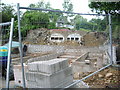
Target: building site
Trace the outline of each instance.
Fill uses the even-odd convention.
[[[120,22],[119,24],[120,16],[120,11],[119,4],[120,6],[120,1],[109,2],[105,2],[88,0],[90,2],[86,5],[93,11],[90,13],[82,13],[82,11],[74,11],[75,2],[81,5],[77,0],[71,1],[73,0],[61,0],[64,2],[61,4],[63,7],[63,9],[57,9],[52,7],[52,1],[48,0],[48,2],[42,0],[38,0],[40,1],[36,3],[32,2],[27,6],[22,5],[22,3],[16,3],[14,7],[14,5],[5,3],[6,2],[1,2],[1,7],[0,18],[2,18],[0,22],[0,90],[13,89],[42,89],[46,88],[51,90],[54,89],[69,89],[74,88],[72,89],[78,88],[82,89],[105,88],[120,88]],[[58,5],[58,2],[55,3]]]

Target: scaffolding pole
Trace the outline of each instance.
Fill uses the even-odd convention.
[[[7,69],[6,82],[6,88],[9,89],[9,79],[10,69],[11,59],[11,55],[12,41],[13,32],[14,22],[14,18],[12,18],[11,21],[10,36],[9,41],[8,53],[8,57],[7,61],[8,59],[7,64]]]
[[[110,63],[114,64],[113,63],[113,53],[112,40],[112,32],[111,19],[111,14],[109,14],[109,34],[110,46]]]
[[[54,10],[47,9],[37,8],[24,7],[19,7],[19,9],[24,9],[33,10],[37,10],[46,11],[55,12],[64,13],[71,14],[84,15],[92,15],[101,16],[105,16],[109,14],[94,14],[82,13],[78,13],[66,11]]]
[[[19,3],[17,3],[17,9],[18,23],[18,27],[19,39],[20,47],[19,48],[20,54],[20,58],[22,71],[22,78],[23,84],[23,88],[26,88],[25,79],[24,69],[23,60],[23,52],[22,45],[21,36],[20,23],[20,14],[19,7]]]
[[[12,22],[7,22],[5,23],[0,23],[0,26],[4,26],[12,24],[10,23]]]

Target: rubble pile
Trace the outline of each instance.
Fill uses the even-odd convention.
[[[106,35],[104,33],[96,32],[91,32],[83,36],[82,41],[83,45],[86,46],[96,46],[103,45],[107,39]]]
[[[100,72],[90,77],[83,81],[85,82],[92,88],[108,88],[106,87],[113,88],[120,88],[120,70],[118,69],[113,68],[115,67],[108,67],[110,68],[105,68],[107,69],[103,70]],[[88,72],[90,73],[84,73],[80,74],[80,77],[78,78],[82,78],[90,74],[91,73],[93,72]]]
[[[49,40],[48,41],[50,34],[49,30],[48,30],[44,28],[39,28],[41,29],[30,30],[28,33],[26,38],[24,42],[35,44],[43,44],[43,45],[47,44]]]

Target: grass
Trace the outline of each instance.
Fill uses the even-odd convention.
[[[83,31],[90,32],[92,30],[86,29],[81,28],[80,30]]]

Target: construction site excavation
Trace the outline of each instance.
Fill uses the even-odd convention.
[[[20,89],[40,89],[47,88],[51,90],[53,89],[57,89],[82,88],[80,89],[87,88],[120,88],[120,44],[116,42],[112,33],[111,18],[113,17],[111,13],[105,14],[100,14],[80,13],[56,9],[49,8],[45,9],[36,7],[32,4],[28,7],[22,7],[18,2],[17,7],[17,20],[13,18],[9,21],[5,23],[0,23],[0,27],[2,32],[2,38],[0,38],[3,41],[0,44],[0,67],[2,68],[0,72],[0,89],[7,89],[11,88]],[[88,20],[83,16],[95,17],[94,19]]]

